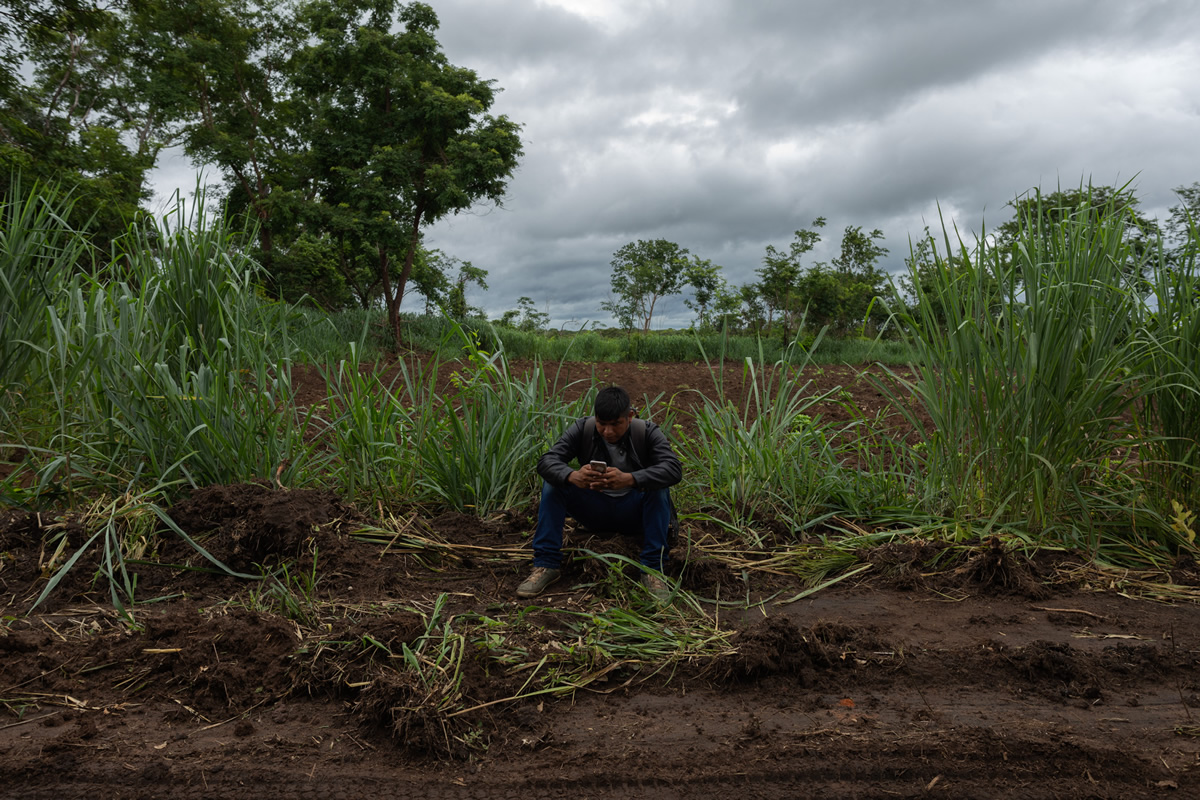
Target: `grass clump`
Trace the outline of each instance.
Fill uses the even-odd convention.
[[[996,247],[985,236],[971,249],[945,235],[945,254],[935,248],[924,286],[918,279],[915,309],[897,313],[905,337],[919,357],[914,379],[892,374],[895,384],[880,384],[902,411],[909,408],[895,383],[907,389],[934,423],[927,431],[909,410],[910,420],[925,434],[920,452],[925,480],[919,501],[923,511],[963,521],[978,520],[1019,528],[1042,542],[1076,545],[1096,555],[1112,543],[1178,545],[1178,540],[1144,504],[1146,474],[1131,459],[1139,442],[1147,443],[1159,434],[1134,428],[1131,416],[1147,378],[1144,343],[1136,328],[1145,310],[1142,276],[1148,265],[1126,237],[1126,211],[1112,204],[1097,210],[1089,207],[1052,224],[1036,202],[1011,247]]]

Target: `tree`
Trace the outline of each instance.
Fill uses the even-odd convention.
[[[473,314],[482,315],[481,309],[469,306],[466,301],[466,288],[469,283],[474,283],[484,290],[488,288],[486,281],[487,271],[473,266],[470,262],[459,262],[460,267],[448,297],[446,310],[449,315],[456,319],[463,319]]]
[[[515,122],[486,115],[496,93],[491,82],[448,62],[436,38],[437,17],[428,5],[387,0],[264,0],[130,0],[131,11],[126,61],[151,77],[139,84],[140,91],[180,123],[185,152],[197,163],[216,166],[224,182],[227,212],[252,219],[258,236],[253,251],[271,277],[273,292],[292,298],[315,288],[295,283],[310,274],[323,279],[322,296],[352,298],[365,308],[383,302],[394,332],[399,333],[399,307],[411,281],[444,301],[452,287],[422,259],[421,230],[434,221],[483,201],[499,202],[522,149]]]
[[[521,296],[518,301],[517,308],[508,310],[503,313],[498,323],[505,326],[528,332],[532,332],[545,330],[549,323],[549,314],[538,310],[532,299],[526,296]]]
[[[6,107],[13,98],[21,94],[23,83],[20,76],[21,62],[30,55],[30,50],[38,43],[53,35],[68,32],[83,32],[94,28],[101,23],[105,14],[95,3],[84,0],[0,0],[0,96]],[[13,133],[6,125],[8,120],[0,120],[0,140],[8,140]]]
[[[889,253],[889,249],[877,243],[885,239],[881,229],[875,229],[869,234],[863,234],[861,226],[847,226],[844,230],[839,257],[833,259],[832,263],[838,272],[871,281],[884,274],[877,267],[878,261]]]
[[[644,333],[649,331],[654,310],[659,299],[681,293],[684,284],[689,252],[677,244],[664,239],[650,241],[640,240],[627,244],[615,253],[612,265],[611,287],[616,299],[602,303],[602,308],[610,313],[629,331],[639,322]]]
[[[767,324],[768,313],[757,284],[744,284],[738,288],[736,295],[736,309],[744,330],[748,332],[758,332],[764,329]]]
[[[768,244],[763,261],[764,267],[756,271],[760,278],[756,288],[766,313],[766,330],[770,331],[777,315],[783,327],[785,339],[797,323],[798,317],[804,310],[798,296],[797,285],[802,272],[801,259],[820,242],[821,236],[818,230],[826,225],[825,217],[819,217],[813,221],[811,229],[795,230],[795,237],[786,253]]]
[[[1126,272],[1140,272],[1147,262],[1147,256],[1157,245],[1161,232],[1157,223],[1137,211],[1139,201],[1131,187],[1127,184],[1120,187],[1082,185],[1079,189],[1043,194],[1035,188],[1007,204],[1014,209],[1014,216],[995,230],[995,246],[1003,257],[1023,236],[1054,236],[1060,227],[1069,222],[1097,222],[1105,214],[1118,213],[1124,215],[1124,232],[1134,254],[1126,268]]]
[[[394,0],[312,0],[301,7],[299,17],[311,40],[295,54],[292,67],[296,88],[308,99],[299,124],[310,149],[305,160],[323,211],[323,225],[339,238],[367,243],[373,251],[391,326],[399,337],[399,308],[417,256],[423,227],[484,200],[499,204],[522,151],[518,125],[506,118],[486,115],[494,99],[493,82],[479,78],[474,71],[450,64],[435,37],[438,21],[431,6],[415,2],[398,8]],[[394,263],[401,263],[398,275],[393,273]]]
[[[694,300],[684,299],[685,305],[697,314],[696,325],[702,329],[714,327],[713,315],[717,303],[723,293],[728,293],[727,283],[720,274],[721,268],[710,261],[694,255],[684,270],[684,281],[694,290]]]
[[[880,325],[887,317],[884,306],[876,300],[887,293],[887,275],[878,266],[878,261],[888,254],[889,250],[880,243],[885,237],[880,229],[873,229],[869,235],[863,232],[861,226],[847,226],[844,230],[839,255],[831,261],[836,271],[839,295],[835,318],[828,322],[833,329],[844,334],[855,328]]]
[[[105,253],[139,211],[139,203],[147,198],[146,177],[162,144],[155,127],[146,123],[145,108],[131,102],[126,68],[115,42],[124,27],[124,19],[116,13],[79,0],[0,0],[0,192],[7,192],[15,175],[68,189],[75,199],[68,222],[89,236],[94,248]]]
[[[1181,202],[1171,207],[1166,225],[1166,236],[1171,245],[1169,256],[1173,263],[1180,264],[1187,263],[1188,259],[1194,258],[1200,248],[1200,182],[1195,182],[1189,187],[1180,186],[1175,188],[1174,192]]]

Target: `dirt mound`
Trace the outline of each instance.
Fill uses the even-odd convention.
[[[167,513],[185,534],[202,541],[206,550],[231,569],[247,572],[255,566],[300,557],[306,543],[325,526],[356,515],[332,492],[312,490],[276,490],[266,485],[250,483],[204,487],[193,492],[191,497],[171,507]],[[176,542],[176,552],[183,552],[182,543]]]
[[[757,682],[768,676],[780,675],[794,677],[802,687],[816,685],[818,672],[854,668],[857,663],[855,653],[881,648],[873,632],[835,623],[822,622],[802,630],[788,616],[776,615],[767,617],[734,635],[729,642],[735,651],[714,660],[706,675],[719,682]]]

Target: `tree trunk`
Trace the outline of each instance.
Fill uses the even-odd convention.
[[[420,239],[420,222],[423,212],[423,207],[419,205],[415,211],[408,249],[399,279],[393,307],[390,290],[384,289],[388,291],[389,313],[389,319],[393,327],[395,337],[398,345],[400,338],[398,309],[412,271],[415,255]]]
[[[386,249],[379,246],[379,268],[383,286],[385,305],[387,306],[389,325],[393,333],[396,348],[399,350],[400,336],[400,326],[398,312],[403,290],[397,296],[393,294],[390,277],[390,266]]]

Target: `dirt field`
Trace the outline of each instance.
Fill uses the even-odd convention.
[[[802,586],[784,575],[731,570],[697,549],[675,553],[680,583],[699,597],[739,604],[706,604],[721,630],[733,632],[723,654],[656,673],[621,664],[572,696],[506,700],[522,692],[525,675],[508,673],[482,650],[464,654],[460,706],[471,709],[448,723],[458,739],[419,705],[420,690],[381,670],[374,642],[396,653],[421,635],[439,594],[448,592],[446,614],[518,621],[530,652],[563,646],[562,616],[525,608],[512,594],[526,567],[522,551],[532,524],[532,507],[487,522],[454,513],[411,524],[414,533],[449,545],[438,559],[350,537],[368,518],[330,493],[243,485],[204,488],[172,509],[172,518],[236,570],[273,557],[294,557],[296,574],[315,571],[323,612],[308,626],[256,609],[255,585],[195,570],[141,567],[138,594],[137,627],[122,622],[102,587],[89,587],[81,569],[37,613],[26,614],[44,583],[42,537],[58,520],[0,510],[0,794],[9,798],[410,797],[419,798],[830,797],[1107,798],[1200,796],[1200,608],[1138,599],[1067,557],[1029,563],[987,546],[970,559],[942,561],[936,574],[922,566],[938,552],[932,545],[893,545],[870,553],[870,571],[792,603]],[[624,384],[636,398],[712,387],[704,365],[597,365],[596,377]],[[538,605],[577,611],[609,602],[593,562],[580,560]],[[825,368],[813,387],[845,386],[868,415],[881,411],[883,399],[849,370]],[[179,565],[192,551],[170,539],[160,560]],[[1174,580],[1200,586],[1195,563],[1180,563]],[[575,544],[627,553],[630,543],[619,539]],[[854,413],[832,401],[822,407],[826,419],[849,419]],[[302,396],[319,399],[319,388],[301,371]],[[743,393],[735,368],[728,377],[733,398]]]

